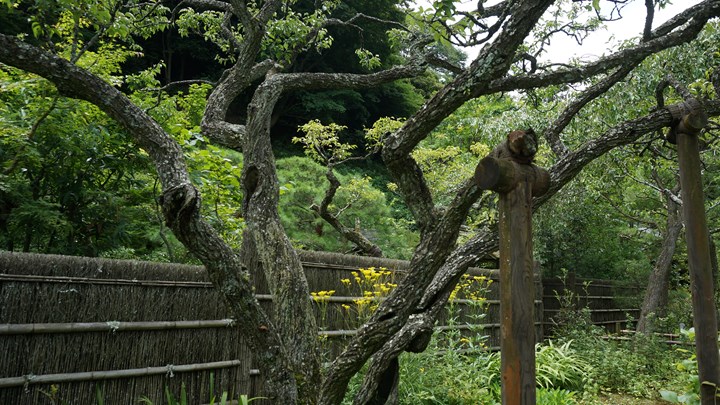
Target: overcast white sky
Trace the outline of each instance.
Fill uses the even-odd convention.
[[[581,47],[575,41],[566,37],[562,38],[558,37],[552,45],[553,59],[558,58],[566,60],[572,57],[591,58],[602,55],[605,51],[623,40],[640,36],[643,30],[646,12],[644,1],[636,0],[627,5],[622,11],[623,19],[606,23],[607,28],[601,32],[596,32],[587,39]],[[680,12],[700,2],[700,0],[674,0],[672,4],[661,10],[656,10],[653,25],[653,29]]]
[[[551,57],[554,62],[564,62],[573,57],[593,59],[601,55],[621,41],[627,39],[641,35],[644,24],[646,11],[643,0],[636,0],[631,2],[623,8],[621,20],[607,23],[606,29],[594,33],[580,46],[571,38],[559,35],[554,38],[550,49]],[[654,20],[653,29],[674,15],[700,2],[702,0],[672,0],[672,4],[661,10],[656,10]],[[464,9],[475,9],[478,0],[463,0],[459,8]],[[468,64],[473,60],[479,49],[464,49],[468,55]],[[603,12],[609,12],[609,4],[601,0],[600,5]],[[416,4],[428,7],[432,0],[417,0]],[[484,4],[489,5],[496,3],[500,0],[489,0]]]

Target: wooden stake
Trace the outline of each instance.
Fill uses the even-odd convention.
[[[531,217],[531,183],[522,180],[514,190],[500,195],[500,244],[501,346],[502,403],[506,405],[525,404],[535,404],[535,349],[534,306],[534,278],[533,271]]]
[[[498,192],[500,196],[499,214],[500,218],[500,295],[502,403],[506,405],[525,405],[536,404],[535,364],[534,279],[532,249],[532,197],[544,194],[549,186],[549,175],[547,171],[531,164],[537,149],[537,138],[532,130],[509,132],[507,139],[476,167],[475,180],[478,187]]]
[[[720,383],[720,361],[717,340],[718,336],[716,311],[714,296],[714,283],[712,272],[709,238],[705,210],[701,174],[701,163],[697,136],[684,133],[677,133],[678,158],[679,162],[683,213],[685,223],[693,308],[693,315],[699,376],[701,384],[701,404],[706,405],[715,404],[718,398],[716,394]]]

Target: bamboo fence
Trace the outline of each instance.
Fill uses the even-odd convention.
[[[203,267],[195,266],[75,257],[0,252],[0,404],[34,404],[51,403],[50,398],[74,404],[93,404],[99,391],[107,403],[136,403],[142,395],[157,403],[164,403],[164,391],[166,387],[177,396],[184,384],[191,403],[210,403],[211,378],[215,396],[226,390],[236,399],[239,393],[262,397],[262,380],[257,362],[238,334],[242,324],[232,321],[208,279]],[[331,360],[354,334],[359,322],[348,309],[359,296],[355,286],[340,283],[359,268],[382,267],[391,271],[396,282],[402,278],[409,264],[405,261],[362,257],[319,252],[299,252],[312,291],[336,291],[315,306],[326,361]],[[496,270],[471,269],[469,273],[493,279],[484,309],[486,315],[477,326],[472,301],[460,297],[452,303],[453,328],[465,334],[480,332],[488,336],[488,345],[492,348],[499,346],[498,274]],[[539,340],[543,335],[543,309],[548,307],[539,296],[542,289],[539,277],[536,281],[536,334]],[[253,275],[258,298],[269,311],[273,303],[263,276]],[[556,307],[552,300],[545,297],[551,313]],[[438,329],[448,329],[447,319],[442,319]],[[600,302],[613,302],[602,295]],[[546,285],[544,295],[551,295]]]
[[[558,317],[562,311],[571,310],[587,309],[592,323],[603,327],[610,332],[619,333],[624,329],[628,327],[628,323],[639,317],[643,288],[637,285],[616,283],[608,280],[577,278],[571,273],[565,278],[547,278],[542,280],[543,290],[542,300],[544,305],[543,322],[546,337],[551,336]]]

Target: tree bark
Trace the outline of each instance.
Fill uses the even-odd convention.
[[[243,211],[246,227],[243,237],[242,257],[247,268],[264,272],[273,300],[274,323],[280,327],[278,331],[292,372],[297,382],[300,403],[313,403],[318,394],[320,375],[317,329],[309,288],[300,260],[282,226],[278,212],[279,190],[275,161],[270,140],[270,123],[273,109],[284,88],[270,76],[257,90],[248,108],[247,134],[243,144],[244,160],[242,174],[243,200]]]
[[[669,281],[672,264],[672,259],[676,248],[677,240],[682,230],[683,226],[679,209],[679,204],[672,198],[666,196],[667,213],[666,226],[663,235],[662,247],[649,278],[647,287],[641,309],[641,312],[637,327],[637,331],[642,333],[649,334],[653,333],[656,319],[665,315],[669,285]]]

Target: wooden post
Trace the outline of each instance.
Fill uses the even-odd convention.
[[[511,132],[506,141],[478,164],[474,178],[479,187],[499,192],[500,196],[499,214],[500,218],[500,294],[502,403],[506,405],[536,404],[535,364],[534,279],[532,248],[532,196],[545,193],[549,185],[548,172],[531,164],[537,149],[537,140],[532,130]]]
[[[720,381],[720,359],[717,341],[718,336],[716,310],[714,296],[714,283],[710,253],[710,243],[705,212],[698,139],[697,135],[707,123],[707,118],[699,104],[689,103],[687,108],[690,112],[677,118],[680,122],[671,130],[676,138],[679,164],[683,215],[685,223],[693,309],[693,322],[695,330],[696,351],[701,389],[701,401],[703,405],[715,404]]]

